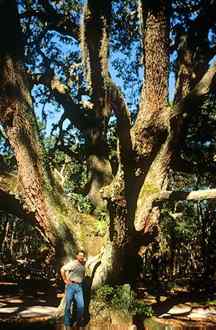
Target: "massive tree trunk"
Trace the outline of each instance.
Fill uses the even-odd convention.
[[[23,47],[20,28],[18,22],[18,16],[16,10],[16,4],[9,0],[7,5],[5,0],[1,6],[1,41],[2,45],[1,52],[1,109],[1,121],[14,152],[17,160],[20,190],[23,197],[28,208],[33,211],[36,209],[36,218],[41,229],[48,232],[48,236],[52,242],[54,238],[47,220],[48,215],[48,211],[44,201],[43,190],[43,186],[45,182],[45,176],[42,169],[43,156],[43,152],[38,139],[35,119],[32,110],[32,103],[25,78],[22,62],[22,55]],[[9,37],[4,36],[4,29],[9,30]],[[8,24],[10,17],[12,17],[12,23]]]
[[[1,44],[0,57],[0,84],[1,88],[0,97],[0,120],[17,160],[18,178],[16,193],[18,190],[20,199],[24,200],[24,206],[26,213],[30,213],[29,219],[35,220],[38,227],[48,240],[53,252],[61,256],[66,253],[71,253],[75,242],[72,232],[64,222],[59,220],[63,218],[67,218],[68,214],[61,214],[61,209],[66,206],[65,201],[60,196],[48,168],[44,151],[39,138],[37,126],[32,106],[32,102],[23,66],[23,49],[22,36],[20,28],[18,15],[15,1],[11,0],[1,1],[0,8],[0,40]],[[64,241],[65,237],[71,238],[71,242]]]
[[[159,198],[169,198],[172,194],[166,193],[169,169],[174,158],[185,122],[184,117],[191,109],[200,106],[203,96],[207,94],[214,83],[215,67],[211,68],[196,85],[194,89],[190,90],[194,84],[190,84],[191,76],[188,75],[184,86],[179,83],[179,90],[182,97],[173,110],[167,104],[168,84],[167,86],[169,55],[169,1],[161,0],[151,5],[148,1],[143,0],[142,5],[144,28],[143,34],[144,60],[145,71],[139,111],[134,127],[130,130],[130,120],[126,106],[119,90],[110,81],[110,90],[112,107],[116,115],[119,135],[119,171],[111,184],[103,189],[104,196],[107,200],[110,213],[110,236],[98,272],[112,281],[120,278],[124,263],[124,259],[131,250],[140,244],[146,244],[157,236],[160,212],[156,202]],[[181,198],[187,199],[206,198],[210,198],[214,195],[213,191],[206,194],[201,192],[196,194],[173,193],[172,197],[176,199]],[[95,285],[99,283],[98,278],[95,276]],[[179,76],[185,73],[180,70]],[[184,55],[181,60],[185,60]]]
[[[104,189],[104,195],[109,201],[110,220],[111,224],[109,248],[110,253],[108,260],[103,260],[100,268],[107,272],[109,280],[115,280],[115,277],[119,278],[122,272],[124,264],[124,260],[129,251],[139,242],[137,234],[137,230],[143,230],[143,225],[134,227],[135,214],[139,212],[139,221],[144,218],[143,209],[148,216],[153,206],[149,207],[149,186],[153,191],[161,189],[164,182],[164,167],[166,166],[160,159],[160,154],[168,134],[168,117],[166,113],[167,82],[168,66],[168,11],[169,5],[167,1],[160,1],[155,5],[152,6],[143,2],[143,13],[145,25],[144,41],[145,55],[144,59],[145,71],[145,80],[143,85],[142,98],[139,113],[134,127],[131,130],[128,112],[120,93],[113,83],[110,82],[110,90],[112,102],[112,106],[116,114],[119,136],[119,170],[116,177],[110,185]],[[159,181],[152,182],[155,175],[155,167],[157,167]],[[154,212],[151,216],[151,223],[153,218],[158,214]],[[148,189],[148,196],[144,193]],[[157,165],[153,164],[154,159]]]
[[[152,208],[152,193],[159,190],[166,188],[167,180],[167,168],[170,157],[167,142],[169,127],[169,108],[167,107],[168,85],[169,41],[169,1],[159,1],[157,5],[146,5],[148,1],[143,1],[143,20],[145,25],[144,38],[144,50],[145,54],[144,58],[145,76],[141,98],[140,108],[134,128],[135,136],[135,147],[137,155],[140,160],[141,164],[140,186],[138,188],[138,195],[136,208],[135,225],[136,230],[142,230],[144,226],[156,220],[158,213],[153,211],[153,215],[149,214]]]

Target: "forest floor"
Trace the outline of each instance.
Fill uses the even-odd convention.
[[[144,287],[137,290],[141,300],[153,308],[153,317],[150,322],[145,322],[147,326],[146,329],[174,329],[178,330],[183,329],[216,329],[216,288],[212,287],[207,289],[191,289],[180,287],[176,287],[175,289],[165,290],[161,289],[161,287],[149,288]],[[157,327],[163,324],[164,328]],[[157,328],[153,325],[156,324]],[[154,321],[152,326],[152,320]]]
[[[56,289],[51,286],[43,287],[37,286],[36,283],[31,284],[26,282],[21,286],[14,282],[0,282],[0,329],[7,328],[7,329],[12,328],[15,324],[19,325],[19,328],[26,324],[42,323],[53,320],[55,317],[57,312],[57,308],[60,302],[60,298]]]
[[[182,328],[171,327],[171,329],[189,329],[191,324],[191,329],[216,329],[216,290],[213,289],[207,292],[203,290],[188,291],[187,289],[179,288],[168,291],[163,291],[158,288],[150,289],[144,287],[138,289],[138,295],[139,299],[145,302],[152,307],[154,314],[153,318],[157,323],[183,325]],[[62,296],[55,287],[47,286],[42,288],[34,284],[32,287],[31,283],[23,283],[21,288],[18,284],[13,282],[0,282],[0,329],[14,329],[16,323],[17,329],[21,329],[24,324],[26,330],[26,324],[31,324],[31,329],[34,324],[42,324],[46,321],[50,324],[55,317],[58,310],[57,307]],[[41,326],[36,329],[43,329]],[[187,324],[187,328],[183,326]]]

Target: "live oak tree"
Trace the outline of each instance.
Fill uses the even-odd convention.
[[[116,2],[88,0],[84,6],[81,23],[79,28],[69,10],[62,7],[60,12],[57,1],[46,1],[40,0],[38,9],[28,4],[20,15],[28,32],[28,23],[36,17],[45,28],[38,37],[41,41],[50,30],[78,39],[78,33],[80,29],[80,43],[86,84],[81,86],[77,103],[73,98],[68,85],[74,78],[70,71],[62,83],[57,77],[45,53],[39,51],[41,61],[46,63],[45,70],[40,73],[31,71],[31,83],[43,83],[62,106],[64,110],[61,125],[66,117],[84,134],[88,148],[87,158],[91,179],[89,194],[96,205],[102,205],[106,200],[110,218],[109,236],[101,257],[101,262],[94,279],[97,284],[105,280],[117,281],[121,273],[125,257],[131,247],[141,241],[145,243],[157,235],[160,212],[158,206],[160,201],[170,199],[202,199],[215,198],[215,190],[191,192],[174,192],[167,190],[170,168],[183,163],[178,152],[178,146],[184,139],[190,120],[199,110],[204,98],[214,90],[216,66],[208,64],[214,55],[215,11],[215,1],[184,2],[159,0],[152,3],[146,0],[137,1],[129,20],[128,33],[132,33],[131,26],[139,33],[139,38],[144,72],[138,112],[134,122],[130,119],[130,113],[123,94],[112,79],[108,69],[109,47],[112,40],[110,33],[114,19],[112,14],[118,6]],[[60,195],[49,168],[39,137],[28,86],[26,82],[26,73],[23,67],[23,53],[22,38],[16,7],[13,1],[1,1],[1,42],[3,46],[1,52],[1,122],[17,160],[20,200],[24,201],[27,216],[33,218],[57,252],[73,238],[73,220],[68,227],[70,211],[59,222],[60,210],[67,209],[68,201]],[[108,123],[111,113],[115,114],[118,137],[118,171],[113,179],[108,157],[107,140]],[[171,51],[176,51],[176,60],[172,60],[176,79],[176,87],[173,105],[168,104],[168,80]],[[89,108],[80,107],[81,94],[88,94],[90,98]],[[118,21],[115,26],[122,38],[126,34]],[[5,38],[4,31],[6,27],[10,33],[10,38]],[[127,9],[131,5],[125,1],[120,4]],[[180,8],[182,19],[179,23],[177,18]],[[134,14],[136,18],[136,24],[131,20]],[[212,41],[207,39],[212,32]],[[202,31],[196,28],[202,24]],[[2,196],[7,193],[2,190]]]

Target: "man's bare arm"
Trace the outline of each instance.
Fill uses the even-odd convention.
[[[68,284],[67,275],[66,277],[66,272],[63,267],[62,267],[60,271],[62,278],[65,284]]]

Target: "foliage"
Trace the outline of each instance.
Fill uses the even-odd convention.
[[[152,308],[143,303],[137,300],[134,293],[128,284],[124,284],[126,285],[121,285],[113,287],[109,286],[110,285],[105,285],[97,289],[95,293],[95,300],[98,304],[96,305],[98,309],[105,308],[109,308],[113,310],[119,311],[125,314],[129,314],[133,315],[138,314],[149,318],[152,314]]]
[[[5,170],[8,168],[12,169],[16,168],[16,163],[14,155],[9,144],[9,142],[6,137],[3,129],[0,124],[0,163],[0,171]]]
[[[59,150],[58,146],[55,146],[56,141],[56,137],[52,136],[53,137],[45,137],[45,145],[49,160],[52,167],[57,174],[56,179],[59,178],[64,191],[70,199],[74,207],[78,209],[80,212],[89,213],[93,212],[94,207],[88,197],[85,193],[85,187],[88,181],[88,176],[86,162],[75,159],[75,156],[83,153],[82,146],[78,143],[74,144],[69,148],[70,152],[74,155],[74,158],[67,155],[66,150]],[[73,139],[68,132],[68,139]],[[53,156],[53,151],[54,147],[56,150]]]
[[[193,169],[192,174],[198,175],[205,171],[205,178],[212,174],[210,173],[216,169],[214,156],[216,152],[215,143],[216,122],[215,118],[216,108],[216,100],[215,95],[211,94],[203,103],[198,112],[197,110],[196,116],[191,116],[187,131],[186,137],[181,145],[179,150],[181,154],[183,159],[187,161]],[[205,184],[209,185],[208,180]],[[201,184],[200,178],[198,178],[200,182]]]
[[[216,259],[215,249],[216,245],[216,241],[214,235],[216,223],[213,220],[215,216],[215,202],[208,202],[204,201],[202,202],[193,203],[187,202],[169,203],[165,204],[161,213],[160,228],[160,238],[159,269],[160,275],[168,273],[168,277],[177,276],[195,276],[195,274],[206,277],[213,277],[215,272],[212,265],[215,263]],[[149,254],[146,259],[146,269],[152,262],[152,252],[149,248]],[[164,271],[166,267],[168,271]]]
[[[1,276],[5,276],[10,280],[18,280],[27,278],[30,279],[45,279],[53,277],[54,269],[53,256],[47,243],[41,235],[37,227],[32,226],[31,224],[11,215],[7,215],[0,211],[0,246]]]
[[[73,204],[78,210],[80,212],[86,213],[90,213],[92,212],[94,207],[91,202],[87,197],[82,194],[80,194],[72,192],[70,195],[71,200]]]
[[[95,295],[95,299],[100,301],[108,303],[109,302],[110,302],[114,294],[114,288],[108,285],[105,285],[101,287],[96,290]]]
[[[106,218],[102,219],[97,219],[95,223],[96,231],[97,235],[102,236],[104,236],[106,234],[108,227],[109,224]]]

